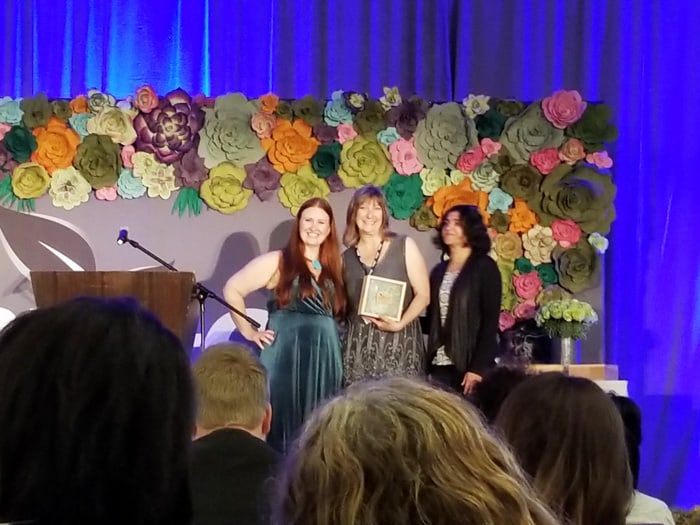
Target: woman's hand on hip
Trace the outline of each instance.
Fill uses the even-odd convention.
[[[267,329],[268,330],[257,330],[250,334],[245,336],[247,340],[256,344],[260,350],[264,350],[264,347],[270,345],[274,342],[275,336],[275,332],[271,330]]]

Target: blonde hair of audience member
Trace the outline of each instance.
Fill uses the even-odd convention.
[[[421,524],[442,525],[472,523],[488,525],[539,525],[557,523],[543,504],[539,502],[511,453],[487,431],[476,412],[456,395],[435,389],[420,381],[403,378],[389,378],[381,381],[358,383],[313,413],[292,450],[279,480],[279,490],[273,523],[288,525],[350,525]]]
[[[372,185],[367,185],[356,190],[347,208],[346,221],[346,228],[343,235],[343,244],[347,247],[352,247],[356,246],[360,239],[360,233],[357,224],[357,217],[358,211],[363,204],[368,201],[373,201],[378,204],[382,211],[383,218],[381,228],[381,234],[383,239],[394,237],[396,234],[389,229],[389,212],[385,196],[379,187]]]
[[[193,365],[193,373],[198,404],[196,423],[196,438],[201,437],[217,429],[230,427],[243,429],[263,440],[269,431],[272,413],[269,397],[268,379],[266,369],[247,347],[232,344],[222,343],[208,348]]]
[[[559,513],[562,521],[572,525],[624,525],[633,490],[622,420],[618,410],[602,389],[588,379],[568,376],[554,372],[532,376],[519,385],[509,394],[497,415],[496,424],[512,447],[523,468],[529,473],[540,497]]]

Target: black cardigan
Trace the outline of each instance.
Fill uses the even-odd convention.
[[[484,254],[471,254],[454,282],[450,295],[447,316],[443,328],[440,318],[439,291],[447,266],[447,262],[440,263],[432,271],[430,277],[431,298],[427,314],[429,323],[427,357],[426,367],[429,368],[440,346],[445,345],[445,352],[460,373],[471,372],[481,375],[494,366],[498,350],[498,322],[500,311],[502,289],[501,276],[497,265],[492,258]]]

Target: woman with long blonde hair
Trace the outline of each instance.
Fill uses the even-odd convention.
[[[358,383],[314,413],[291,451],[280,477],[273,522],[277,525],[447,525],[468,524],[491,525],[554,525],[558,523],[543,504],[539,502],[513,456],[484,426],[476,412],[455,394],[435,389],[419,380],[403,378],[390,378],[373,382]]]
[[[348,323],[343,345],[344,377],[345,384],[388,376],[425,376],[425,351],[423,337],[418,317],[429,303],[430,293],[428,274],[424,260],[414,240],[409,237],[395,234],[389,230],[389,213],[387,203],[381,189],[372,185],[367,185],[356,191],[348,207],[346,226],[343,241],[348,248],[343,254],[343,276],[348,298]],[[360,315],[360,299],[364,280],[369,274],[406,283],[406,292],[404,296],[399,320],[383,317],[364,317]]]
[[[229,279],[224,288],[224,295],[229,304],[245,312],[244,297],[263,287],[271,291],[271,299],[268,303],[269,317],[266,329],[256,330],[244,319],[232,313],[233,320],[243,337],[257,345],[261,351],[260,358],[269,375],[273,416],[268,442],[279,451],[284,451],[309,413],[323,400],[335,395],[342,385],[342,361],[338,328],[335,319],[343,314],[345,303],[345,295],[342,280],[342,266],[332,209],[326,199],[312,198],[304,203],[297,213],[288,244],[283,250],[273,251],[257,257]]]

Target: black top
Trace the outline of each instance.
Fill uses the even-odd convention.
[[[485,254],[471,254],[455,281],[451,290],[447,315],[444,326],[441,326],[439,299],[439,291],[447,266],[447,262],[439,263],[432,271],[430,277],[431,298],[427,316],[429,324],[428,337],[427,365],[428,369],[440,346],[444,345],[446,354],[460,373],[472,372],[482,375],[495,365],[495,359],[498,353],[498,322],[500,311],[502,288],[500,272],[495,261]]]
[[[243,430],[235,429],[219,429],[193,442],[190,476],[193,518],[193,525],[231,525],[240,524],[253,525],[267,523],[272,477],[280,457],[268,444]]]

